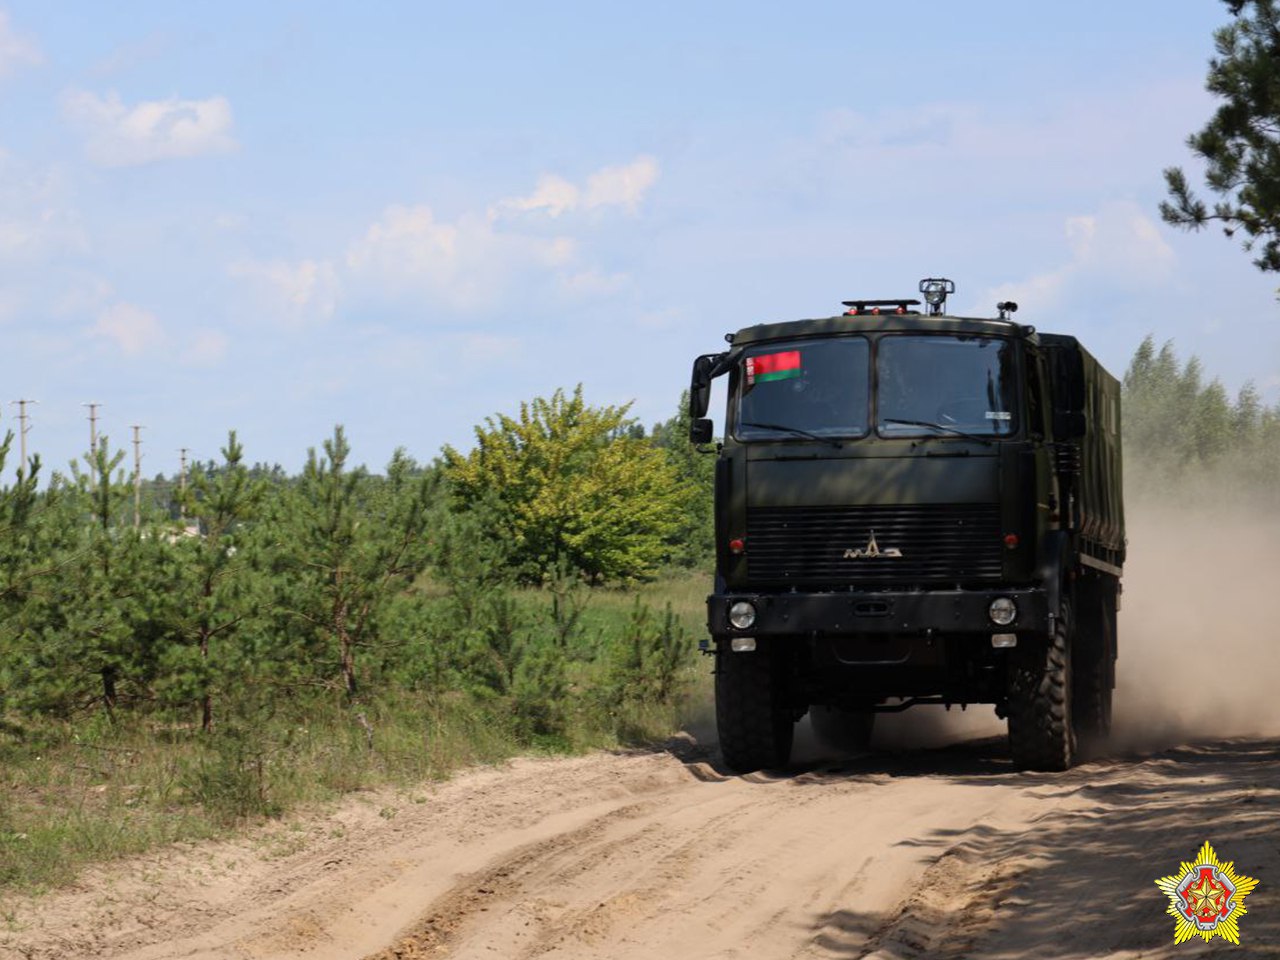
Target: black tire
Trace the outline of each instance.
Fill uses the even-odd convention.
[[[794,729],[792,714],[785,702],[785,677],[780,664],[766,651],[734,653],[725,645],[718,650],[715,689],[718,736],[724,762],[731,769],[740,773],[785,766],[790,758]]]
[[[1026,770],[1059,771],[1069,769],[1075,760],[1076,746],[1072,699],[1071,625],[1069,611],[1065,610],[1055,621],[1053,633],[1046,637],[1020,636],[1009,662],[1008,699],[1008,720],[1010,751],[1015,765]]]
[[[869,746],[876,716],[875,712],[870,710],[853,710],[817,705],[812,705],[809,710],[810,722],[815,735],[821,744],[827,748],[845,753],[857,753],[865,751]]]
[[[1096,634],[1089,642],[1079,645],[1088,655],[1084,657],[1077,657],[1074,665],[1073,705],[1075,722],[1082,748],[1091,753],[1103,748],[1109,736],[1112,723],[1112,705],[1116,615],[1114,593],[1099,589],[1091,622],[1091,628]]]

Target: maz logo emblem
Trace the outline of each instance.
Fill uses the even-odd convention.
[[[866,547],[861,549],[845,549],[842,559],[887,558],[901,558],[903,555],[900,549],[891,547],[882,549],[878,546],[874,531],[872,529],[870,539]]]

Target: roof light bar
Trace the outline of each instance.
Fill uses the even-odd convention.
[[[864,314],[878,315],[891,307],[894,314],[906,314],[912,311],[908,308],[921,304],[918,299],[889,299],[887,300],[851,300],[842,302],[847,309],[844,315],[849,316],[856,316]]]

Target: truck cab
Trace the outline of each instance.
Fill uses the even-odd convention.
[[[691,440],[706,447],[715,428],[706,416],[712,380],[727,376],[727,405],[715,472],[716,575],[706,612],[716,664],[717,722],[725,763],[741,771],[786,764],[795,722],[809,712],[819,733],[852,746],[867,740],[876,714],[928,704],[992,704],[1009,722],[1012,758],[1024,768],[1066,769],[1082,743],[1104,737],[1109,727],[1116,649],[1116,618],[1125,548],[1120,474],[1119,385],[1071,336],[1042,334],[1012,318],[1017,304],[1000,303],[996,318],[952,317],[944,308],[952,281],[932,278],[920,284],[928,306],[914,299],[845,301],[846,311],[833,317],[752,325],[727,336],[728,350],[696,358],[691,385]]]

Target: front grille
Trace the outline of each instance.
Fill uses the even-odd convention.
[[[756,586],[908,585],[921,582],[986,580],[1000,578],[1003,546],[997,504],[962,504],[952,505],[755,508],[750,508],[747,517],[747,554],[749,579]],[[878,550],[880,556],[853,556]],[[887,555],[896,550],[901,556]]]

